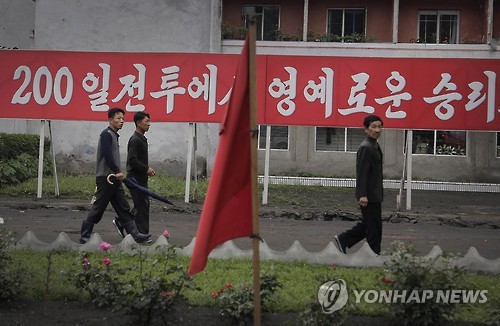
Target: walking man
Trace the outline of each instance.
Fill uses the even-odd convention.
[[[356,190],[355,194],[359,204],[362,214],[362,221],[357,223],[353,228],[335,236],[336,243],[339,249],[342,253],[346,254],[346,249],[350,248],[360,241],[365,238],[373,252],[379,255],[381,250],[382,228],[381,211],[381,207],[383,199],[383,155],[377,140],[378,140],[382,132],[383,122],[378,116],[370,115],[364,119],[364,130],[367,135],[358,148],[356,160]]]
[[[148,163],[148,142],[145,133],[150,129],[150,115],[145,112],[137,112],[134,116],[134,121],[136,128],[128,143],[127,162],[127,178],[135,178],[138,184],[146,188],[148,187],[148,177],[156,175],[155,171]],[[149,196],[136,188],[128,187],[134,203],[135,223],[139,232],[146,234],[149,233],[149,221],[150,201]],[[113,222],[117,228],[119,233],[124,237],[125,236],[124,229],[116,218]]]
[[[134,216],[130,211],[130,207],[125,195],[121,182],[125,177],[120,168],[119,137],[118,131],[123,127],[125,111],[120,108],[113,108],[108,111],[108,118],[109,126],[101,132],[98,143],[96,169],[96,181],[97,189],[95,195],[95,200],[92,205],[86,219],[82,222],[80,243],[84,244],[90,239],[94,226],[100,221],[109,203],[112,205],[122,226],[134,239],[138,243],[147,243],[151,242],[151,236],[148,234],[143,234],[139,232],[133,220]],[[107,176],[114,173],[116,180],[112,184],[107,182]]]

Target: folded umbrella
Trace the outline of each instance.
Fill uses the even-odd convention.
[[[135,178],[131,177],[132,178],[126,178],[122,181],[128,187],[134,189],[136,189],[150,196],[151,197],[168,204],[173,205],[174,205],[169,199],[153,192],[149,190],[149,189],[138,184]],[[112,178],[116,180],[115,175],[111,174],[107,176],[107,182],[111,184],[113,184]]]

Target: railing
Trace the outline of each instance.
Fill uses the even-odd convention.
[[[452,182],[428,181],[420,181],[412,180],[412,190],[423,190],[446,191],[477,192],[500,193],[500,184],[482,183]],[[355,188],[355,178],[335,178],[313,177],[301,177],[279,176],[269,176],[269,184],[278,185],[297,185],[314,186],[337,187]],[[384,187],[388,189],[399,189],[400,185],[400,180],[384,180]],[[258,179],[261,184],[264,182],[264,177],[259,175]]]

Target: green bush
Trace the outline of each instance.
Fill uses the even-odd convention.
[[[422,302],[418,300],[408,300],[412,292],[416,290],[419,294],[419,298],[423,296],[423,291],[444,291],[463,288],[465,274],[463,268],[453,265],[450,255],[446,254],[441,254],[434,257],[421,257],[413,245],[404,244],[400,242],[396,242],[393,246],[393,250],[390,261],[386,262],[390,275],[384,278],[392,290],[399,291],[399,293],[406,293],[404,302],[394,302],[390,304],[394,317],[403,325],[438,325],[442,323],[453,316],[453,310],[457,305],[443,300],[443,302],[437,302],[433,300],[421,300]]]
[[[103,251],[104,255],[97,254],[83,253],[78,261],[78,268],[65,273],[78,289],[83,290],[88,293],[92,302],[98,307],[108,307],[115,311],[122,311],[134,318],[134,321],[141,325],[148,325],[155,320],[161,320],[164,324],[168,321],[167,317],[174,307],[186,301],[184,294],[186,289],[197,290],[191,277],[187,275],[185,266],[172,263],[176,257],[175,246],[171,246],[160,256],[145,255],[141,252],[137,253],[139,266],[127,266],[117,260],[120,255],[114,255],[109,251],[113,246],[103,241],[99,247],[99,251]]]
[[[6,185],[11,185],[16,184],[37,176],[38,172],[38,159],[39,137],[35,135],[8,134],[0,133],[0,162],[0,188]],[[50,143],[47,138],[45,141],[45,151],[43,167],[43,172],[45,176],[51,174],[52,164],[48,154],[49,153]]]
[[[20,274],[16,271],[12,263],[12,258],[7,250],[14,243],[14,239],[11,233],[6,231],[4,227],[0,224],[0,302],[4,301],[8,301],[15,300],[18,295],[21,291],[22,287]]]
[[[221,307],[220,316],[232,319],[232,321],[241,325],[245,325],[252,322],[254,306],[253,301],[254,291],[252,286],[248,284],[239,284],[234,287],[232,283],[227,283],[217,292],[212,292],[211,295],[216,301],[216,305]],[[261,304],[266,311],[266,306],[272,298],[277,290],[283,286],[274,275],[263,275],[260,279],[260,294]]]
[[[12,134],[0,133],[0,153],[3,161],[9,160],[15,158],[24,153],[26,153],[34,157],[38,157],[39,147],[39,135],[16,134]],[[50,140],[47,138],[45,138],[44,145],[44,150],[47,154],[50,149]]]

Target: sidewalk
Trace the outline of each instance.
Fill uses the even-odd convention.
[[[423,256],[427,254],[438,245],[442,250],[463,256],[474,246],[482,257],[492,260],[500,258],[500,195],[489,193],[469,193],[414,191],[412,212],[395,212],[395,192],[387,191],[383,209],[384,224],[382,250],[390,250],[392,241],[404,241],[414,244]],[[288,250],[297,240],[307,252],[314,254],[323,251],[332,241],[335,234],[353,226],[360,214],[352,208],[352,194],[346,192],[344,202],[321,207],[298,207],[287,205],[274,205],[270,204],[260,208],[261,223],[261,235],[271,250],[282,252]],[[0,197],[0,217],[4,219],[6,229],[14,232],[17,240],[21,239],[28,231],[32,231],[39,240],[46,243],[54,242],[62,231],[66,233],[73,242],[78,243],[81,220],[85,218],[89,207],[89,203],[78,199],[44,198],[16,198]],[[171,235],[169,243],[187,247],[196,235],[202,205],[200,203],[190,204],[176,202],[176,207],[164,206],[156,201],[152,201],[150,230],[155,242],[166,227]],[[93,230],[106,241],[116,245],[122,241],[111,222],[115,215],[110,205],[102,220]],[[238,239],[233,242],[242,250],[251,249],[251,242],[247,239]],[[350,256],[362,248],[363,242],[347,251]]]

